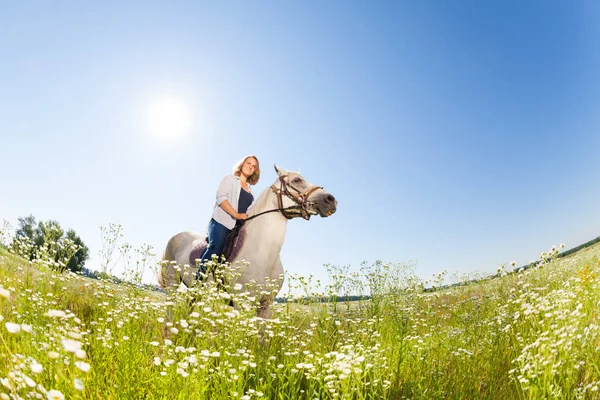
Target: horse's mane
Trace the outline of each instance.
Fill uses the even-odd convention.
[[[269,196],[269,194],[273,192],[272,191],[271,187],[269,186],[261,193],[253,206],[249,211],[248,209],[248,216],[250,217],[259,213],[263,211],[266,211],[267,203]]]

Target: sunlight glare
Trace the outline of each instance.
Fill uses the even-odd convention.
[[[147,110],[147,119],[148,127],[153,134],[161,139],[175,140],[185,135],[190,130],[192,121],[191,112],[190,108],[187,102],[180,98],[173,96],[164,96],[150,103]]]

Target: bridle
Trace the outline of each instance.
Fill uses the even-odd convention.
[[[300,216],[308,221],[311,215],[315,214],[308,209],[313,204],[308,199],[312,193],[324,187],[319,186],[313,186],[304,191],[300,191],[292,185],[284,181],[289,175],[279,175],[279,187],[274,184],[270,186],[271,190],[277,195],[278,204],[278,208],[259,213],[247,218],[245,221],[250,220],[264,214],[272,212],[279,211],[289,220],[297,216]],[[283,208],[283,197],[284,195],[292,200],[297,205]]]
[[[308,201],[308,199],[312,193],[319,189],[323,189],[323,187],[317,186],[313,186],[302,192],[300,191],[290,184],[285,182],[286,175],[279,175],[280,188],[276,188],[274,183],[271,188],[277,196],[279,209],[284,216],[288,219],[292,219],[295,215],[293,213],[300,214],[304,219],[309,220],[311,215],[309,207],[313,203]],[[283,194],[296,203],[296,206],[294,206],[283,208]],[[289,190],[290,188],[294,191],[293,192]]]

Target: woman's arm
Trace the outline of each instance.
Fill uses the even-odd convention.
[[[223,201],[227,200],[229,201],[232,197],[232,192],[234,189],[235,184],[237,184],[237,180],[235,176],[231,175],[226,175],[222,180],[218,188],[216,196],[216,201],[219,206]]]
[[[223,200],[219,205],[221,208],[235,219],[240,220],[245,220],[248,216],[244,213],[238,213],[231,205],[228,200]]]

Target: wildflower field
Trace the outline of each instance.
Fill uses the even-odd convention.
[[[0,399],[332,399],[600,399],[599,269],[600,243],[564,258],[547,257],[534,267],[509,273],[500,269],[497,276],[477,283],[428,292],[414,273],[414,264],[365,264],[358,273],[330,265],[331,281],[323,288],[309,277],[286,276],[291,292],[302,293],[294,302],[277,303],[272,320],[256,319],[256,299],[233,288],[224,293],[211,284],[189,291],[183,291],[169,304],[164,293],[148,290],[132,283],[121,284],[87,278],[68,272],[58,272],[49,262],[31,262],[0,248]],[[340,301],[344,294],[363,292],[371,296],[359,301]],[[172,321],[165,320],[167,305],[175,305]]]

